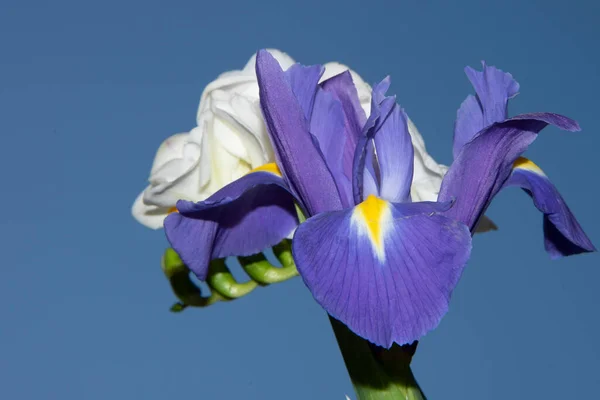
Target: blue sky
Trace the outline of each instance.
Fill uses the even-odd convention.
[[[0,399],[154,399],[177,398],[230,399],[342,399],[352,388],[327,319],[299,279],[258,290],[242,300],[175,315],[167,312],[174,300],[160,270],[159,259],[167,243],[162,232],[144,228],[130,217],[130,205],[145,184],[155,150],[166,136],[194,128],[196,110],[203,87],[221,72],[242,67],[253,52],[262,47],[278,47],[305,64],[339,61],[349,65],[371,83],[391,74],[392,89],[425,138],[429,152],[440,162],[450,164],[452,130],[456,109],[471,89],[462,69],[467,65],[478,66],[481,59],[512,73],[521,85],[521,94],[511,104],[510,112],[557,111],[578,120],[584,132],[568,133],[549,127],[527,153],[553,180],[595,244],[600,244],[600,219],[597,212],[598,180],[600,57],[597,47],[599,6],[597,2],[540,0],[491,2],[473,1],[352,1],[254,2],[156,1],[132,2],[24,1],[4,0],[0,6],[0,113],[2,189],[0,239],[4,272],[0,284]],[[594,398],[599,391],[600,332],[598,255],[591,254],[550,262],[542,246],[541,217],[527,196],[515,189],[501,193],[488,211],[501,230],[474,238],[474,252],[441,326],[422,340],[413,364],[417,377],[430,399]]]

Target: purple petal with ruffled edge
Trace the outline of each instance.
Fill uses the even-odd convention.
[[[165,219],[164,226],[166,235],[171,245],[190,269],[202,280],[206,279],[209,264],[212,259],[234,256],[243,256],[257,253],[276,244],[289,235],[298,224],[293,198],[281,177],[274,173],[266,172],[253,172],[224,187],[206,200],[201,202],[177,201],[178,213],[172,213]]]
[[[410,201],[410,190],[413,177],[414,151],[407,124],[407,117],[404,111],[397,105],[395,105],[383,124],[379,128],[375,134],[374,139],[380,174],[380,196],[384,199],[389,201],[402,203]]]
[[[470,67],[465,67],[465,72],[476,91],[477,97],[469,95],[461,105],[457,113],[457,119],[455,123],[454,134],[453,155],[457,157],[464,144],[471,140],[481,129],[494,123],[504,121],[507,117],[507,108],[508,100],[518,95],[519,86],[510,73],[506,73],[492,66],[488,66],[482,61],[483,71],[477,71]]]
[[[519,90],[519,85],[517,81],[513,79],[512,75],[492,66],[488,66],[482,60],[483,71],[477,71],[469,66],[464,69],[477,94],[483,113],[483,118],[484,126],[488,126],[493,123],[502,121],[507,118],[507,108],[508,100],[516,96]]]
[[[290,187],[300,198],[309,215],[313,215],[319,212],[341,209],[342,205],[335,182],[319,150],[314,143],[305,114],[289,83],[277,61],[266,50],[262,50],[257,53],[256,70],[259,86],[261,107],[279,165]],[[310,74],[305,84],[316,92],[318,86],[311,87],[313,81]],[[299,81],[291,80],[301,87]]]
[[[364,111],[361,106],[357,91],[349,71],[345,71],[321,83],[323,90],[331,94],[341,103],[344,113],[345,132],[346,136],[343,155],[343,172],[350,181],[352,178],[352,167],[356,146],[363,127],[367,119]]]
[[[309,219],[297,229],[293,243],[293,253],[299,272],[318,303],[331,315],[345,324],[357,334],[378,345],[388,348],[395,342],[401,344],[413,342],[438,325],[448,308],[448,302],[470,253],[471,237],[467,227],[437,213],[447,209],[450,204],[428,203],[395,204],[370,196],[366,201],[351,209],[320,214]]]
[[[556,188],[538,166],[526,158],[521,157],[516,161],[511,175],[503,187],[515,186],[520,187],[532,197],[534,204],[544,215],[545,248],[553,259],[576,254],[597,251],[594,247]]]
[[[465,223],[472,231],[491,201],[511,174],[513,164],[517,159],[535,139],[538,133],[549,124],[556,126],[564,130],[573,131],[579,130],[579,126],[575,121],[560,115],[549,113],[537,113],[520,115],[500,123],[496,123],[486,128],[476,135],[474,139],[467,143],[451,166],[442,183],[438,201],[456,200],[455,205],[448,211],[447,216]]]
[[[305,115],[307,121],[311,120],[319,81],[324,72],[324,68],[320,65],[305,66],[300,64],[295,64],[283,73]]]

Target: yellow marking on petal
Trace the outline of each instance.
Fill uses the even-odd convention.
[[[356,206],[352,216],[352,221],[358,228],[361,233],[368,236],[372,244],[377,257],[383,262],[385,260],[384,239],[386,231],[392,219],[389,203],[373,195],[369,195],[366,200]]]
[[[529,159],[523,157],[519,157],[514,163],[513,165],[513,169],[520,169],[527,170],[542,176],[546,176],[545,175],[541,168],[539,167]]]
[[[253,169],[247,173],[249,174],[255,172],[268,172],[276,175],[281,177],[282,175],[276,163],[268,163]]]
[[[167,210],[167,214],[172,214],[170,213],[178,212],[177,208],[176,207],[172,207]]]

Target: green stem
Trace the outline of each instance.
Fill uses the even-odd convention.
[[[357,400],[390,400],[394,399],[413,400],[425,400],[426,398],[415,379],[410,368],[410,363],[417,346],[417,341],[410,345],[400,346],[394,344],[389,350],[374,345],[354,334],[342,323],[333,318],[329,317],[347,368],[357,396]]]
[[[273,266],[266,258],[264,254],[260,253],[249,256],[242,257],[238,257],[241,266],[252,279],[262,284],[269,284],[278,283],[292,278],[299,275],[292,257],[290,241],[286,239],[279,244],[273,247],[274,254],[280,262],[282,266],[278,267]]]
[[[208,297],[202,295],[201,290],[190,278],[190,272],[178,255],[173,249],[168,248],[165,252],[161,260],[161,267],[171,286],[173,292],[180,301],[174,304],[171,308],[171,312],[180,312],[189,306],[198,307],[206,307],[211,305],[218,301],[226,301],[230,299],[220,295],[217,291],[213,291]]]
[[[225,259],[216,259],[211,261],[207,281],[209,286],[224,296],[232,299],[241,297],[246,295],[252,291],[258,286],[257,282],[252,280],[242,283],[237,282],[225,264]]]

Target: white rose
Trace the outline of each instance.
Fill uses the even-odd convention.
[[[164,218],[173,211],[177,200],[182,199],[194,201],[204,200],[222,187],[244,175],[252,169],[275,160],[260,108],[258,87],[255,69],[255,55],[253,55],[243,69],[224,73],[206,87],[201,96],[197,117],[197,127],[188,132],[172,136],[163,142],[156,153],[147,188],[137,197],[132,208],[132,214],[141,223],[151,228],[158,229],[162,227]],[[415,175],[411,191],[414,200],[435,200],[444,174],[447,168],[438,164],[426,153],[422,137],[410,121],[409,128],[415,149]],[[368,116],[370,109],[371,87],[356,73],[350,70],[356,87],[361,105]],[[334,62],[324,64],[325,72],[321,80],[327,79],[349,69],[347,66]],[[268,50],[278,61],[284,70],[293,65],[294,60],[286,54],[277,50]]]

